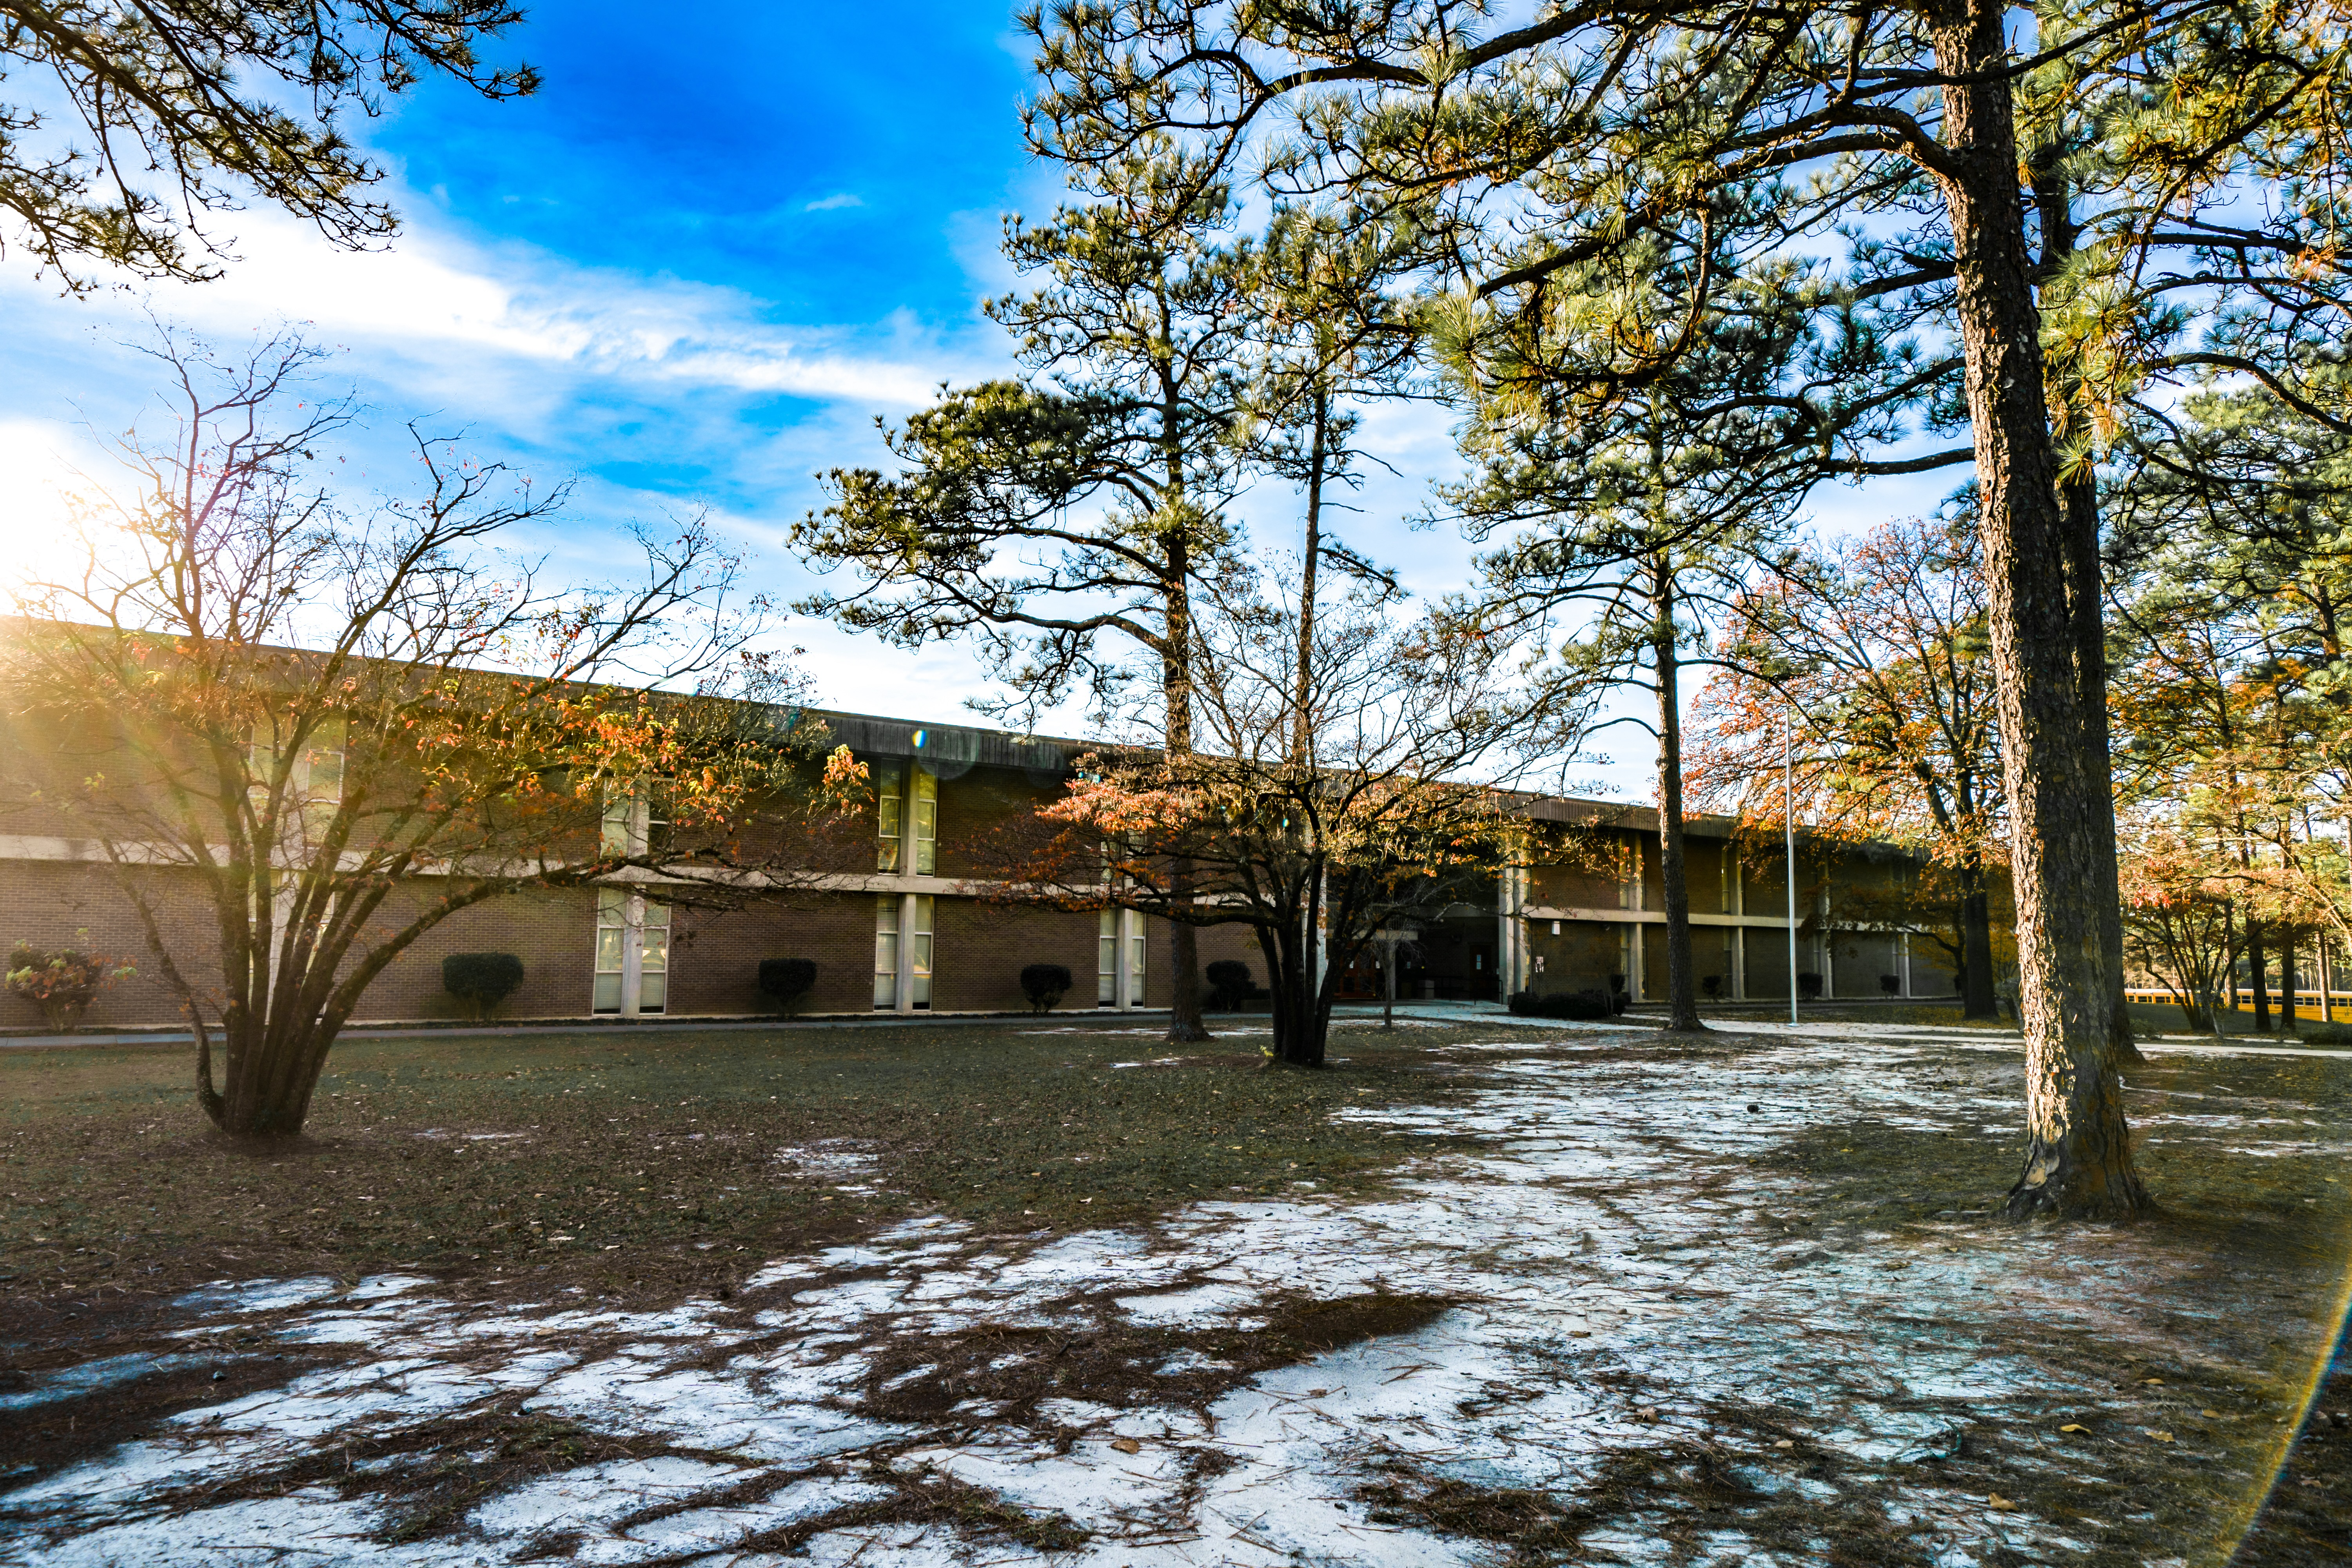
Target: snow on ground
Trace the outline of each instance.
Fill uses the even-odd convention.
[[[1804,1131],[1864,1120],[1925,1133],[2014,1123],[2013,1101],[1980,1069],[1962,1082],[1942,1041],[1791,1038],[1739,1055],[1628,1051],[1623,1036],[1560,1026],[1456,1047],[1488,1084],[1466,1104],[1345,1112],[1450,1139],[1391,1197],[1196,1203],[1156,1229],[987,1237],[935,1218],[763,1268],[735,1299],[652,1311],[467,1304],[416,1279],[227,1283],[188,1297],[189,1337],[257,1330],[280,1349],[341,1353],[278,1386],[176,1415],[160,1433],[0,1497],[0,1563],[61,1568],[137,1563],[500,1564],[553,1557],[596,1564],[814,1563],[875,1568],[1044,1561],[1126,1568],[1295,1563],[1436,1564],[1498,1562],[1494,1543],[1437,1528],[1417,1497],[1592,1498],[1644,1464],[1705,1462],[1748,1498],[1833,1510],[1860,1486],[1900,1479],[1892,1530],[1938,1568],[2066,1554],[2066,1529],[1948,1482],[1937,1467],[1976,1430],[2114,1395],[2009,1347],[1995,1317],[2025,1310],[2133,1335],[2115,1283],[2158,1295],[2198,1261],[2106,1233],[2037,1234],[1954,1214],[1899,1234],[1822,1235],[1802,1224],[1806,1178],[1744,1163]],[[490,1492],[432,1533],[392,1529],[394,1502],[352,1483],[467,1418],[557,1421],[635,1447]],[[1220,1383],[1214,1331],[1239,1344],[1301,1300],[1438,1299],[1410,1329]],[[1654,1507],[1630,1492],[1622,1514],[1585,1530],[1583,1549],[1629,1563],[1759,1564],[1816,1558],[1752,1536],[1732,1513],[1670,1545]],[[1035,1358],[1098,1341],[1129,1348],[1111,1390],[1081,1386],[1045,1399],[989,1394]],[[95,1363],[10,1402],[60,1396],[146,1366]],[[2229,1112],[2185,1102],[2154,1118],[2174,1135],[2208,1136]],[[787,1152],[803,1168],[864,1174],[863,1151],[843,1144]],[[305,1463],[342,1447],[345,1474]]]

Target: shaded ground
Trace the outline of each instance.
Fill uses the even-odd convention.
[[[355,1041],[338,1046],[303,1140],[283,1152],[227,1152],[193,1109],[188,1047],[95,1047],[0,1056],[0,1285],[11,1297],[70,1305],[148,1297],[219,1277],[423,1270],[445,1279],[572,1286],[657,1300],[723,1287],[778,1251],[867,1232],[898,1219],[935,1213],[985,1225],[1118,1223],[1201,1196],[1270,1193],[1301,1178],[1337,1187],[1378,1180],[1394,1163],[1394,1138],[1379,1127],[1328,1119],[1334,1106],[1448,1093],[1413,1042],[1427,1031],[1341,1030],[1347,1074],[1263,1073],[1250,1026],[1186,1072],[1126,1073],[1114,1063],[1162,1054],[1159,1026],[1110,1029],[1051,1018],[995,1027],[850,1029],[829,1032],[548,1036]]]
[[[1979,1034],[1839,1028],[1664,1046],[1640,1034],[1473,1025],[1341,1037],[1336,1072],[1261,1071],[1245,1036],[1175,1061],[1145,1034],[892,1031],[890,1038],[423,1045],[345,1054],[316,1146],[237,1162],[195,1140],[155,1058],[0,1062],[13,1112],[7,1186],[58,1196],[9,1217],[11,1291],[37,1291],[0,1383],[0,1562],[388,1563],[1077,1561],[1108,1564],[1328,1563],[1957,1563],[2222,1562],[2263,1500],[2336,1325],[2347,1224],[2352,1062],[2168,1057],[2130,1075],[2144,1165],[2168,1212],[2134,1228],[2014,1228],[1989,1217],[2017,1143],[2018,1062]],[[2243,1562],[2325,1562],[2348,1540],[2340,1392],[2328,1394]]]

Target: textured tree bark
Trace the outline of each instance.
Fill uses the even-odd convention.
[[[2060,489],[2068,529],[2068,572],[2074,632],[2078,694],[2085,729],[2085,744],[2102,775],[2112,779],[2107,667],[2104,636],[2104,587],[2095,477],[2087,469],[2063,477]],[[2112,787],[2100,797],[2104,811],[2098,841],[2105,850],[2095,857],[2102,913],[2101,942],[2109,973],[2110,998],[2109,1049],[2116,1062],[2137,1065],[2147,1060],[2136,1045],[2128,1009]]]
[[[1654,642],[1660,708],[1659,815],[1661,881],[1665,907],[1668,1031],[1705,1033],[1706,1026],[1698,1015],[1690,927],[1679,725],[1678,668],[1673,627],[1673,577],[1663,560],[1654,570],[1653,599],[1658,619]]]
[[[1258,927],[1260,947],[1268,967],[1274,1059],[1286,1066],[1318,1067],[1324,1062],[1328,1015],[1318,1005],[1313,969],[1313,949],[1299,929]]]
[[[2112,995],[2103,940],[2098,859],[2112,855],[2112,833],[2101,843],[2110,782],[2082,710],[2070,578],[2069,531],[2059,500],[2031,267],[2026,250],[2003,8],[1990,0],[1964,0],[1931,10],[1928,23],[1944,86],[1944,155],[1936,173],[1952,233],[1957,310],[1982,506],[1991,638],[2011,813],[2020,957],[2020,1013],[2027,1056],[2028,1149],[2007,1205],[2011,1215],[2131,1215],[2147,1204],[2136,1171],[2111,1052]]]
[[[1163,743],[1171,756],[1189,756],[1192,751],[1190,660],[1192,655],[1189,606],[1189,545],[1181,533],[1171,532],[1168,538],[1169,558],[1161,657],[1166,720]],[[1172,1044],[1196,1044],[1210,1039],[1203,1019],[1197,929],[1187,921],[1172,922],[1171,947],[1171,1017],[1167,1038]],[[1173,901],[1183,904],[1191,883],[1190,868],[1181,860],[1171,871],[1171,891]],[[1177,472],[1177,459],[1171,458],[1171,473]]]
[[[1962,908],[1962,942],[1963,953],[1962,1000],[1964,1019],[1999,1019],[2000,1008],[1992,972],[1990,924],[1988,895],[1979,885],[1964,899]]]
[[[2252,1005],[2252,1029],[2256,1034],[2272,1033],[2271,1009],[2267,969],[2268,956],[2265,944],[2266,929],[2262,921],[2249,916],[2245,923],[2245,949]]]

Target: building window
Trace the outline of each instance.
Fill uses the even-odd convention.
[[[1636,840],[1621,840],[1616,849],[1617,889],[1618,908],[1639,910],[1643,905],[1642,841]]]
[[[875,1006],[877,1010],[895,1010],[902,965],[908,973],[912,1006],[918,1010],[930,1007],[935,900],[926,894],[907,899],[887,893],[877,897]],[[909,902],[912,906],[912,930],[902,930]]]
[[[885,871],[899,870],[904,812],[904,765],[896,763],[877,763],[873,770],[877,806],[877,869]],[[895,973],[895,959],[890,969]]]
[[[599,889],[591,1011],[602,1015],[640,1015],[666,1013],[667,968],[670,947],[671,910],[625,888]]]
[[[1098,926],[1098,965],[1097,1006],[1114,1006],[1117,1001],[1118,952],[1119,947],[1119,911],[1108,909],[1100,912]]]
[[[911,847],[911,870],[919,876],[936,872],[938,776],[921,766],[885,762],[873,767],[877,805],[877,870],[899,871],[908,864],[902,858]]]
[[[597,925],[594,952],[594,973],[592,1010],[595,1014],[616,1014],[621,1012],[624,977],[624,953],[626,936],[625,905],[628,895],[624,889],[601,889],[597,896]]]
[[[275,839],[291,838],[293,822],[298,822],[306,844],[322,837],[340,805],[343,785],[346,726],[342,718],[327,718],[312,725],[308,739],[289,768],[282,805],[291,821],[282,827],[279,823],[258,820],[268,813],[270,785],[281,754],[273,730],[268,737],[257,731],[249,743],[247,760],[248,795],[261,836]]]
[[[642,918],[638,930],[639,959],[639,994],[636,1009],[639,1014],[659,1014],[667,1012],[667,968],[670,949],[670,909],[667,906],[638,900],[636,907]]]
[[[918,766],[912,769],[911,822],[913,832],[914,871],[919,875],[935,875],[938,797],[938,779],[936,773]]]
[[[666,852],[669,846],[669,821],[658,794],[633,791],[609,795],[603,808],[600,834],[600,853],[609,858],[629,858]]]
[[[1141,917],[1131,911],[1109,910],[1100,912],[1098,927],[1097,1006],[1138,1006],[1143,1005],[1145,991],[1146,935]],[[1118,967],[1123,945],[1128,967],[1126,995],[1120,995]]]

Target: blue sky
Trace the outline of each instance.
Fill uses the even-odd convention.
[[[512,40],[547,79],[535,99],[491,105],[436,82],[356,132],[394,173],[386,187],[406,226],[388,254],[345,256],[282,216],[255,208],[226,222],[239,258],[224,280],[198,287],[121,287],[68,300],[10,256],[0,266],[0,509],[19,541],[41,535],[76,471],[104,482],[103,442],[151,408],[153,366],[132,351],[149,310],[233,347],[255,331],[290,320],[339,352],[324,381],[356,388],[371,416],[349,444],[354,496],[406,485],[404,420],[465,433],[469,452],[579,486],[568,520],[534,542],[572,575],[593,579],[616,558],[609,544],[625,523],[707,504],[748,554],[760,585],[788,600],[810,584],[780,543],[789,522],[822,500],[811,474],[824,466],[887,462],[872,422],[909,413],[937,384],[1010,372],[1008,346],[978,305],[1013,282],[995,250],[1002,214],[1050,210],[1059,182],[1025,156],[1015,108],[1028,83],[1026,39],[988,5],[897,5],[882,23],[860,8],[737,5],[683,8],[667,28],[604,0],[548,0]],[[1463,582],[1468,550],[1442,533],[1407,534],[1402,521],[1452,458],[1443,415],[1422,410],[1379,415],[1370,433],[1400,476],[1368,488],[1354,536],[1425,593]],[[952,720],[980,678],[958,648],[912,655],[795,621],[776,640],[803,646],[824,701],[866,710]],[[1615,763],[1576,771],[1644,795],[1645,743],[1621,729],[1607,742]],[[1288,496],[1248,497],[1244,510],[1262,534],[1287,533]],[[1942,480],[1895,504],[1930,506]]]

